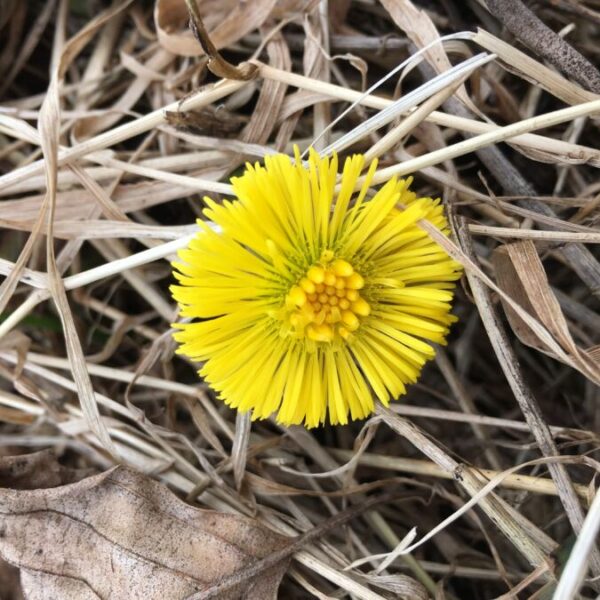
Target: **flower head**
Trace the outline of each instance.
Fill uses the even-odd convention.
[[[314,150],[305,166],[297,153],[295,162],[285,155],[267,156],[264,166],[248,164],[242,176],[231,178],[236,200],[218,204],[207,197],[204,215],[218,226],[216,230],[199,220],[200,231],[186,249],[180,251],[174,274],[180,283],[171,288],[183,316],[199,320],[176,326],[179,352],[205,364],[199,372],[227,404],[243,412],[251,410],[254,419],[267,417],[276,412],[277,422],[314,427],[327,421],[342,424],[368,416],[374,409],[374,396],[384,404],[405,393],[406,384],[416,382],[423,364],[435,355],[429,342],[442,343],[454,318],[450,313],[454,281],[460,277],[461,268],[417,223],[424,218],[446,233],[448,226],[438,199],[420,198],[408,190],[411,180],[391,179],[369,198],[369,189],[377,164],[372,162],[358,194],[353,194],[365,161],[360,154],[347,159],[339,178],[337,156],[322,159]]]

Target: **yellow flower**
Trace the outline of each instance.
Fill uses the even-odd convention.
[[[444,343],[449,325],[456,319],[450,313],[454,281],[460,277],[461,267],[416,224],[425,218],[447,234],[447,223],[438,199],[418,198],[408,189],[411,180],[390,180],[370,198],[369,189],[377,162],[371,164],[359,194],[352,194],[365,162],[361,154],[347,159],[339,178],[337,156],[322,159],[314,150],[305,166],[296,151],[295,163],[286,154],[267,157],[264,164],[247,165],[243,176],[231,178],[237,199],[219,204],[207,197],[204,215],[218,227],[199,221],[200,231],[185,250],[180,250],[174,273],[180,284],[171,288],[183,316],[199,320],[176,326],[180,353],[204,364],[199,373],[227,404],[243,412],[251,410],[253,419],[265,418],[276,412],[277,421],[286,425],[305,423],[310,428],[326,422],[341,424],[370,415],[374,409],[374,396],[384,404],[405,393],[405,385],[416,381],[424,363],[435,355],[433,347],[427,342]]]

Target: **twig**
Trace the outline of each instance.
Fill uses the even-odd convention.
[[[600,73],[597,68],[575,49],[546,25],[528,8],[519,0],[485,0],[489,9],[517,38],[540,56],[546,59],[564,73],[578,82],[582,87],[596,93],[600,93]]]
[[[593,232],[587,233],[582,232],[560,231],[545,231],[492,226],[472,224],[469,227],[470,232],[475,234],[495,237],[521,239],[532,239],[551,242],[576,242],[600,244],[600,233]]]

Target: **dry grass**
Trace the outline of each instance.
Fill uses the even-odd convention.
[[[2,92],[0,104],[0,445],[10,455],[51,446],[63,450],[65,461],[103,469],[122,461],[158,478],[193,504],[255,517],[286,535],[295,536],[382,490],[400,494],[317,540],[310,538],[295,558],[279,592],[282,598],[551,598],[594,597],[600,590],[600,553],[593,543],[600,523],[600,505],[595,491],[600,427],[600,294],[598,148],[600,98],[581,75],[598,60],[599,12],[571,0],[537,3],[536,12],[555,31],[565,28],[563,42],[514,29],[496,2],[476,2],[308,1],[200,2],[210,38],[233,65],[253,61],[242,80],[216,78],[191,33],[177,27],[175,11],[185,3],[158,1],[159,37],[149,3],[118,2],[102,12],[95,2],[9,2],[0,14]],[[175,356],[170,325],[178,316],[167,289],[171,281],[169,261],[188,240],[201,213],[203,193],[225,198],[232,192],[227,179],[247,161],[314,142],[321,151],[364,152],[381,160],[378,182],[395,175],[413,175],[418,193],[443,197],[456,235],[448,241],[426,223],[421,224],[466,268],[454,310],[460,317],[449,342],[406,396],[365,423],[311,430],[281,428],[273,421],[253,422],[228,410],[197,377],[194,366]],[[577,49],[572,81],[561,74],[561,43]],[[522,36],[532,51],[519,44],[512,35]],[[394,71],[377,89],[366,89]]]

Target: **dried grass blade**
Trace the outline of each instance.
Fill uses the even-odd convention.
[[[486,53],[482,53],[464,61],[458,65],[436,76],[416,89],[403,96],[344,135],[334,143],[328,146],[320,153],[324,156],[341,151],[368,134],[379,129],[392,121],[400,115],[409,111],[422,102],[457,82],[494,58]]]
[[[570,600],[577,597],[577,593],[581,586],[589,563],[596,549],[600,527],[600,493],[597,492],[568,560],[554,594],[553,600]]]
[[[363,92],[356,92],[352,90],[347,90],[352,96],[351,105],[340,113],[321,133],[314,138],[313,145],[319,141],[321,137],[331,131],[336,124],[340,121],[358,105],[364,104],[369,105],[369,100],[374,91],[395,75],[404,69],[409,69],[420,60],[422,55],[431,48],[446,41],[464,39],[471,39],[473,34],[469,32],[462,32],[451,34],[437,38],[417,51],[392,69]],[[288,107],[288,111],[285,113],[286,117],[300,109],[303,101],[312,104],[328,99],[319,95],[320,88],[316,87],[312,96],[307,96],[296,101],[294,107]],[[392,104],[393,100],[385,100],[381,98],[376,98],[384,103],[373,107],[382,109]],[[335,89],[344,89],[327,82],[323,82],[328,90]],[[304,77],[308,81],[313,81],[317,87],[321,82],[317,79]],[[269,71],[271,78],[267,73],[267,78],[280,79],[275,76],[275,71]],[[264,64],[260,66],[265,77]],[[294,83],[302,90],[304,86]],[[294,77],[302,78],[302,76],[290,74]]]
[[[439,32],[428,14],[423,10],[417,9],[411,0],[380,0],[381,4],[390,15],[397,26],[404,31],[409,39],[420,49],[428,46],[440,38]],[[443,47],[437,43],[426,50],[425,55],[429,62],[438,73],[450,70],[452,66]],[[463,85],[457,92],[458,97],[475,115],[479,112]]]
[[[600,232],[568,231],[551,231],[505,227],[490,226],[486,225],[470,224],[469,231],[475,234],[501,238],[526,239],[550,242],[574,242],[594,244],[600,244]]]
[[[3,313],[17,286],[23,275],[27,276],[26,265],[32,253],[46,220],[46,215],[48,207],[47,202],[44,202],[33,226],[31,233],[22,249],[16,262],[10,269],[6,278],[0,286],[0,314]],[[0,330],[0,339],[3,334]]]
[[[597,114],[600,110],[600,99],[526,119],[471,138],[415,158],[411,160],[379,170],[373,180],[374,184],[386,181],[393,176],[403,176],[450,159],[459,157],[494,144],[511,139],[517,136],[534,130],[552,126],[569,121],[581,116]]]
[[[468,506],[478,503],[481,508],[519,552],[535,567],[548,563],[548,557],[545,551],[531,536],[521,524],[524,519],[519,513],[497,496],[493,494],[487,495],[491,490],[489,484],[484,487],[480,480],[473,472],[457,462],[434,443],[418,428],[412,423],[396,415],[387,408],[379,404],[376,410],[377,414],[382,415],[386,424],[399,435],[405,438],[430,459],[445,471],[451,474],[469,494],[472,498]],[[545,547],[556,547],[556,543],[541,532],[537,532],[538,539],[545,539]],[[527,528],[536,529],[530,522]],[[421,542],[430,537],[429,533]]]
[[[144,265],[158,259],[165,258],[175,254],[181,248],[186,246],[195,234],[190,234],[171,241],[123,258],[117,259],[79,273],[63,278],[65,289],[69,290],[84,286],[104,278],[112,276],[127,270]],[[42,291],[47,291],[48,285],[43,273],[28,270],[20,277],[22,281]],[[1,261],[0,266],[0,272],[14,268],[9,261]]]
[[[432,462],[425,460],[375,454],[366,452],[356,456],[353,451],[331,448],[330,452],[338,459],[346,461],[352,461],[364,466],[409,473],[413,473],[421,475],[446,479],[453,479],[453,475]],[[557,496],[558,492],[554,481],[546,477],[519,475],[514,474],[506,476],[498,485],[508,489],[525,490],[535,493]],[[485,479],[490,480],[503,473],[500,469],[482,469],[474,465],[472,468]],[[575,488],[578,495],[588,504],[590,503],[590,491],[588,487],[578,483]]]
[[[392,100],[378,96],[363,93],[336,85],[320,81],[294,73],[278,70],[261,63],[260,68],[260,73],[262,77],[286,82],[303,90],[308,90],[317,94],[324,94],[340,100],[358,104],[380,110],[392,104]],[[543,151],[546,155],[551,154],[557,156],[557,160],[568,163],[577,164],[586,163],[600,168],[600,151],[594,148],[579,145],[535,134],[526,133],[517,135],[510,140],[513,144]],[[433,111],[425,120],[441,126],[477,134],[499,131],[499,126],[437,111]]]
[[[180,102],[174,102],[123,125],[118,126],[63,151],[59,152],[57,165],[61,166],[73,160],[85,157],[90,154],[104,149],[148,131],[167,122],[165,113],[169,111],[183,111],[197,109],[212,103],[226,96],[243,87],[247,82],[223,80],[207,90],[202,90]],[[0,177],[0,188],[4,189],[44,172],[44,159],[38,161],[12,171]]]
[[[515,72],[521,77],[541,87],[556,97],[571,105],[580,104],[598,99],[598,95],[588,91],[573,83],[558,73],[552,70],[540,62],[534,59],[485,30],[479,29],[472,40],[482,47],[497,55],[502,65],[510,71]]]
[[[280,114],[287,88],[287,84],[271,80],[264,80],[262,86],[258,100],[249,122],[241,136],[241,142],[265,145],[274,129]],[[272,66],[279,69],[291,70],[291,59],[288,47],[284,37],[278,33],[273,36],[265,46]]]
[[[395,127],[369,148],[369,150],[364,154],[366,163],[369,164],[373,159],[378,157],[398,145],[401,139],[407,135],[425,119],[432,111],[436,109],[447,100],[466,79],[470,75],[470,71],[454,82],[450,83],[426,100],[412,112],[407,116]]]
[[[106,425],[101,418],[90,377],[86,368],[84,355],[70,309],[62,279],[55,260],[53,235],[52,231],[56,201],[59,139],[60,131],[60,110],[59,87],[69,64],[88,42],[98,29],[115,14],[130,4],[129,1],[105,11],[92,20],[75,36],[66,44],[53,74],[47,94],[40,111],[39,129],[42,148],[46,159],[44,164],[46,177],[48,210],[48,225],[46,250],[49,290],[57,308],[62,325],[67,351],[84,416],[89,427],[98,437],[105,449],[117,458],[118,452],[111,439]]]
[[[236,414],[235,433],[231,453],[231,459],[233,467],[234,479],[237,491],[240,491],[243,483],[246,467],[248,451],[248,444],[250,439],[251,427],[251,416],[249,412],[247,413],[240,413]]]
[[[552,435],[536,400],[523,379],[518,360],[510,344],[505,331],[494,309],[489,292],[478,278],[468,270],[467,277],[482,320],[497,358],[522,412],[530,427],[542,454],[546,457],[560,456]],[[556,484],[559,496],[575,532],[579,534],[584,520],[583,510],[568,474],[563,465],[550,463],[549,471]],[[458,226],[457,233],[464,251],[473,259],[473,254],[465,221],[461,221]],[[600,554],[597,550],[592,557],[595,573],[600,573]]]

